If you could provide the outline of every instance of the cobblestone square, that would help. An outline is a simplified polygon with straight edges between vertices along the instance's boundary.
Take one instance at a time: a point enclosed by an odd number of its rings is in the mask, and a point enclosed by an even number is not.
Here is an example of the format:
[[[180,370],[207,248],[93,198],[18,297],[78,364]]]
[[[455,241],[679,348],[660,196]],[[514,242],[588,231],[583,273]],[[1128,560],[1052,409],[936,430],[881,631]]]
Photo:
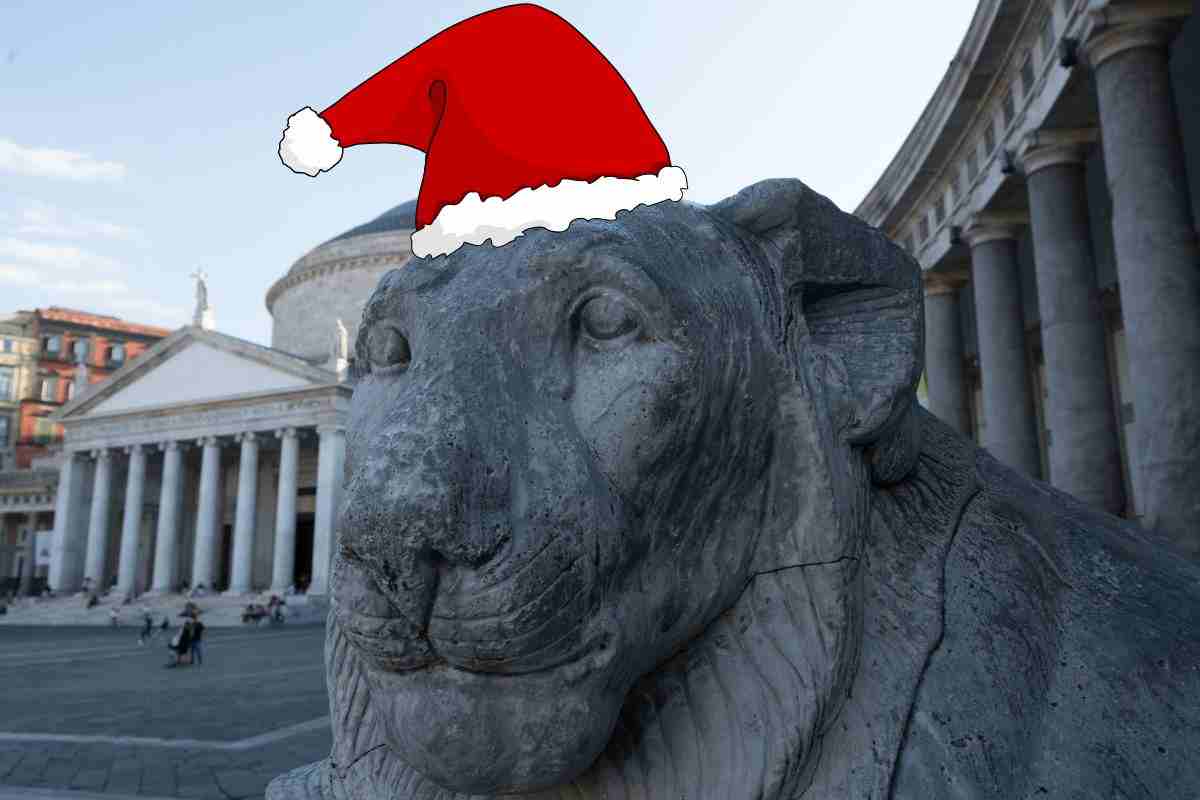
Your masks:
[[[169,655],[164,634],[139,647],[135,628],[0,628],[0,798],[180,797],[224,800],[261,798],[269,780],[284,770],[324,757],[331,747],[322,660],[323,626],[207,629],[203,665],[165,668]]]

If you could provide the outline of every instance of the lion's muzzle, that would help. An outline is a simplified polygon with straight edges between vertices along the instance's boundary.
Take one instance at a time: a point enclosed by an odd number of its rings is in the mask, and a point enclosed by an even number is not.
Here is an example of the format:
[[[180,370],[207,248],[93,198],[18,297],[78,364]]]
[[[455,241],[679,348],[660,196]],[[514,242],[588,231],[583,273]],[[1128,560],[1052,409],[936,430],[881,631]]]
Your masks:
[[[347,486],[334,579],[335,612],[354,646],[376,667],[390,671],[413,670],[441,663],[472,672],[518,674],[549,669],[581,657],[604,635],[586,628],[599,603],[604,556],[595,541],[612,526],[612,503],[596,497],[586,452],[549,444],[561,440],[560,422],[530,414],[509,413],[496,405],[469,413],[470,398],[444,390],[407,405],[369,438]],[[473,429],[466,420],[494,419],[487,430]]]

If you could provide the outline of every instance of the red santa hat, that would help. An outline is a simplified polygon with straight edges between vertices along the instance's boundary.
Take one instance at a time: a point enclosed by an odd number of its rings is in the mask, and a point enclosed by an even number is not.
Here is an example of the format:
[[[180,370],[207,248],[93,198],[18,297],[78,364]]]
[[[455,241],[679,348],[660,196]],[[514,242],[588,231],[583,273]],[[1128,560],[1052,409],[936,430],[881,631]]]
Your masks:
[[[320,114],[308,106],[290,116],[278,149],[282,162],[294,171],[314,177],[338,164],[345,148],[370,142],[408,145],[427,153],[417,207],[412,251],[419,256],[447,255],[465,244],[504,245],[533,227],[564,231],[573,219],[614,219],[618,211],[681,198],[687,182],[682,170],[672,165],[666,147],[621,75],[584,36],[559,16],[536,5],[522,3],[479,14],[442,31],[364,81]]]

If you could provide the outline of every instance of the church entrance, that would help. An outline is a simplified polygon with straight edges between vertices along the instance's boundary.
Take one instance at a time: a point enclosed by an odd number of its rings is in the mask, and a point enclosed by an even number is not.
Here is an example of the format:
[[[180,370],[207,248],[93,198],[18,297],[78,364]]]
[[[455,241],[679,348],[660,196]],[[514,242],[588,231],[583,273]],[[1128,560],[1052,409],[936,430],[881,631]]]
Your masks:
[[[296,526],[295,553],[293,583],[296,587],[305,590],[311,581],[315,517],[314,513],[301,513],[297,515]]]
[[[229,525],[223,525],[220,539],[219,552],[219,565],[216,580],[216,585],[213,589],[225,590],[229,587],[231,578],[233,526]]]

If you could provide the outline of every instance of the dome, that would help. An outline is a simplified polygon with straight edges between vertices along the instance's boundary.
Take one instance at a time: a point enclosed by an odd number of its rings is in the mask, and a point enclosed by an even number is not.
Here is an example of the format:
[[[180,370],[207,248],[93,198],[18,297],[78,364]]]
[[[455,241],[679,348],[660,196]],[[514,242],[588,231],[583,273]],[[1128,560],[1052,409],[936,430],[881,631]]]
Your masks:
[[[313,257],[319,257],[331,245],[360,237],[381,234],[389,234],[404,233],[405,247],[408,247],[408,235],[415,229],[415,213],[417,201],[414,199],[389,209],[374,219],[356,226],[322,243],[296,262],[289,271],[289,276],[304,271],[313,263]],[[375,249],[387,249],[388,244],[375,238],[372,242]]]
[[[326,244],[362,235],[395,231],[411,231],[415,229],[415,216],[417,201],[413,199],[392,208],[370,221],[357,226],[329,240]]]
[[[267,292],[266,305],[273,318],[271,347],[297,355],[317,365],[329,362],[332,341],[338,319],[345,325],[353,342],[364,304],[381,276],[389,270],[401,266],[412,256],[410,239],[415,223],[416,199],[395,207],[318,245],[303,256]]]

